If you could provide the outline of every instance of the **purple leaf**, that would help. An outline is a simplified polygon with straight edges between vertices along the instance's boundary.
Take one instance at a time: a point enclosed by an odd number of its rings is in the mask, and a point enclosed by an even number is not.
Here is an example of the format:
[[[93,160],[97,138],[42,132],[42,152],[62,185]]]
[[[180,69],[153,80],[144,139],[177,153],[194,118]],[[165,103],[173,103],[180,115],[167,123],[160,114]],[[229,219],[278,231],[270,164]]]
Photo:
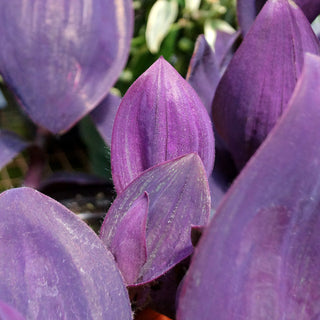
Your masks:
[[[127,293],[123,281],[112,256],[106,249],[94,232],[71,212],[55,201],[32,189],[26,188],[8,190],[0,195],[0,299],[14,307],[28,319],[131,319],[131,310]]]
[[[111,145],[111,141],[113,125],[114,121],[119,105],[121,101],[121,98],[113,94],[109,94],[99,105],[99,106],[94,109],[90,115],[96,126],[99,132],[106,144],[110,147]]]
[[[28,143],[20,139],[17,135],[12,132],[11,132],[4,130],[0,130],[0,151],[1,149],[0,156],[0,169],[2,168],[6,165],[29,145]]]
[[[234,47],[237,40],[239,39],[240,33],[239,31],[233,33],[225,32],[221,30],[217,30],[216,33],[216,38],[214,46],[214,50],[216,59],[220,69],[221,73],[225,73],[224,72],[230,61],[233,55],[233,47]]]
[[[216,60],[216,56],[207,42],[204,35],[200,35],[197,39],[193,55],[189,65],[188,73],[186,79],[189,83],[196,91],[207,110],[209,115],[211,116],[212,102],[216,88],[220,80],[221,76],[218,64]]]
[[[238,32],[232,34],[218,30],[216,32],[216,39],[213,51],[205,39],[204,35],[200,35],[197,39],[192,58],[190,62],[186,79],[195,90],[201,99],[209,114],[211,117],[212,109],[212,102],[215,92],[217,86],[225,69],[229,62],[232,56],[231,49],[239,35]]]
[[[147,170],[131,183],[116,199],[108,212],[101,229],[100,237],[116,258],[121,253],[121,264],[132,263],[131,248],[137,246],[126,241],[120,252],[115,252],[118,248],[114,244],[119,242],[124,233],[129,234],[135,234],[134,238],[138,245],[144,244],[143,237],[146,237],[146,261],[142,253],[143,245],[137,255],[142,258],[140,263],[134,262],[135,266],[142,265],[137,276],[133,280],[129,271],[129,276],[123,275],[126,280],[132,279],[126,285],[136,285],[152,281],[160,276],[191,254],[193,249],[190,237],[191,225],[203,225],[207,223],[210,211],[210,194],[205,171],[202,162],[197,154],[193,153],[155,166]],[[145,216],[147,208],[145,192],[147,192],[149,200],[149,206],[146,229],[144,226]],[[135,225],[135,221],[140,221],[139,226]],[[136,235],[138,230],[141,235]],[[137,211],[140,207],[141,212]],[[130,224],[129,219],[133,220]]]
[[[221,64],[227,63],[228,58],[223,62],[223,54],[227,57],[230,50],[231,44],[239,36],[238,32],[236,37],[233,36],[233,40],[227,40],[223,51],[222,41],[227,39],[220,38],[219,42],[220,50],[220,56],[217,57],[217,52],[213,52],[203,35],[200,35],[197,40],[192,58],[189,65],[188,73],[186,78],[187,80],[195,90],[201,99],[209,114],[211,117],[212,109],[212,101],[218,84],[222,75],[222,71],[220,69],[220,65],[217,64],[217,58],[219,58]],[[215,162],[213,172],[213,174],[208,177],[211,193],[212,207],[215,209],[222,198],[230,183],[229,176],[227,171],[230,171],[230,156],[217,133],[215,131]],[[219,34],[223,34],[223,32],[219,33],[217,30],[217,34],[216,45],[217,43]]]
[[[111,249],[119,268],[124,276],[126,283],[131,284],[138,278],[140,270],[146,261],[147,260],[146,237],[146,230],[148,211],[148,197],[147,193],[145,193],[138,198],[137,198],[121,220],[117,226],[118,230],[111,242]]]
[[[319,42],[312,30],[309,23],[301,11],[291,0],[268,1],[258,16],[252,28],[235,54],[217,88],[213,103],[213,120],[217,131],[225,142],[239,168],[241,168],[255,151],[268,134],[287,105],[292,93],[303,64],[304,51],[319,54],[320,50]]]
[[[119,75],[126,61],[132,32],[132,9],[130,0],[116,0],[59,1],[25,0],[22,4],[21,0],[0,0],[0,71],[4,79],[13,90],[19,99],[32,120],[54,133],[66,131],[85,115],[91,111],[107,94]]]
[[[249,30],[256,16],[262,8],[266,1],[267,0],[237,0],[237,11],[238,21],[243,34],[245,35]],[[294,2],[300,7],[310,22],[312,22],[320,13],[320,0],[295,0]],[[293,0],[284,0],[291,2],[294,6]],[[275,0],[278,1],[284,1],[282,0]]]
[[[135,82],[128,90],[119,107],[114,124],[111,149],[111,161],[113,180],[118,193],[122,191],[130,182],[145,170],[157,164],[191,152],[197,152],[203,162],[208,176],[212,173],[214,158],[214,141],[211,123],[209,116],[201,101],[193,89],[177,72],[171,65],[161,57],[142,75]]]
[[[223,202],[201,239],[183,286],[181,293],[177,320],[197,319],[200,311],[202,319],[236,320],[240,319],[255,320],[280,319],[301,320],[318,319],[320,310],[320,218],[319,214],[320,206],[320,150],[317,142],[320,141],[320,97],[318,93],[320,85],[320,57],[307,54],[303,71],[287,110],[261,147],[243,170],[225,197]]]
[[[7,304],[0,300],[0,319],[3,320],[23,320],[25,319],[18,311]]]

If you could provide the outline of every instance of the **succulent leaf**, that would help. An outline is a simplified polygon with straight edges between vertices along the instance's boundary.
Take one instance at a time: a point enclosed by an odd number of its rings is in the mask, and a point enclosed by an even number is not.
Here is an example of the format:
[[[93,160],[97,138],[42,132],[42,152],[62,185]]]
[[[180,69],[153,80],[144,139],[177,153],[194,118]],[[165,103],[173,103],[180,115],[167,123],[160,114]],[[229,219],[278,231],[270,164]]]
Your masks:
[[[320,44],[312,30],[308,21],[298,6],[291,1],[285,0],[273,0],[267,2],[258,16],[254,24],[232,59],[217,88],[213,103],[213,121],[217,131],[225,142],[239,168],[241,168],[257,149],[273,127],[287,105],[302,69],[305,52],[320,54]]]
[[[28,319],[132,319],[129,298],[119,271],[112,256],[92,230],[74,214],[54,200],[30,188],[18,188],[4,192],[0,196],[0,300],[10,305]]]
[[[248,32],[255,18],[264,5],[268,1],[264,0],[237,0],[237,12],[238,20],[241,30],[244,35]],[[285,0],[291,2],[291,3],[295,2],[302,10],[311,23],[320,13],[320,0]],[[280,0],[272,0],[275,1],[282,1]]]
[[[126,285],[137,285],[152,281],[162,275],[191,254],[193,250],[190,234],[192,225],[203,225],[207,224],[210,212],[210,193],[206,174],[201,160],[197,154],[192,153],[157,165],[145,171],[131,183],[116,199],[109,210],[100,231],[100,236],[103,242],[116,258],[120,253],[123,257],[122,261],[131,259],[131,248],[137,245],[129,244],[129,240],[141,245],[146,231],[146,258],[141,254],[143,246],[138,250],[134,250],[139,253],[136,258],[140,258],[142,263],[134,262],[135,266],[141,265],[139,272],[134,280],[131,276],[133,272],[129,271],[128,277],[125,273],[124,278],[128,281]],[[128,227],[135,235],[134,239],[130,236],[125,242],[119,253],[119,242],[124,233],[128,234]],[[148,193],[149,205],[146,227],[144,226],[145,220],[144,216],[147,209],[146,199],[143,193]],[[128,219],[133,219],[129,224]],[[141,212],[136,211],[140,208]],[[139,225],[135,226],[136,221]],[[139,231],[140,235],[135,234]]]
[[[244,319],[251,320],[283,319],[298,320],[317,319],[319,315],[320,295],[320,237],[318,231],[320,227],[320,150],[318,142],[320,141],[320,97],[318,93],[320,88],[320,57],[307,54],[303,71],[287,109],[264,143],[247,165],[233,184],[200,240],[181,292],[177,319],[199,319],[200,309],[202,320],[218,319],[223,320]]]
[[[54,133],[58,133],[66,131],[85,115],[91,111],[107,94],[119,75],[127,59],[132,31],[132,7],[131,0],[77,0],[73,1],[65,0],[60,1],[50,0],[14,0],[10,1],[0,0],[0,72],[6,82],[10,86],[33,121]]]
[[[205,108],[194,90],[177,72],[171,65],[161,57],[142,75],[137,79],[124,96],[120,105],[114,122],[111,149],[111,163],[113,180],[118,193],[122,191],[131,181],[147,169],[157,164],[191,152],[197,152],[203,162],[207,175],[211,174],[214,161],[214,141],[211,121]]]

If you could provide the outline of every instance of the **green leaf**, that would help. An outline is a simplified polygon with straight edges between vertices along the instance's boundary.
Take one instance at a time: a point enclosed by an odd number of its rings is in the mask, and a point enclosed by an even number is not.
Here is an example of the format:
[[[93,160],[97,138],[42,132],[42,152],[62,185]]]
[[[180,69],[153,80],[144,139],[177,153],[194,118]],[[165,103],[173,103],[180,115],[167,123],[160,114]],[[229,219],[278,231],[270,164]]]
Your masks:
[[[149,49],[151,53],[157,53],[163,40],[169,31],[170,27],[177,17],[178,13],[178,4],[176,0],[171,1],[163,0],[157,0],[151,9],[148,18],[146,30],[146,42]]]

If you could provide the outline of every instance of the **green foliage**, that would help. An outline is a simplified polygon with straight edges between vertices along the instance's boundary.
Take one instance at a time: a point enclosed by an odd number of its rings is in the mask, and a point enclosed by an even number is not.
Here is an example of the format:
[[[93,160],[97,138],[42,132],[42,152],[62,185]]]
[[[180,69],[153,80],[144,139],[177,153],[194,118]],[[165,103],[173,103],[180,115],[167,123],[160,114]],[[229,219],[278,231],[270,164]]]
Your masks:
[[[211,21],[222,20],[236,29],[236,17],[235,10],[236,0],[201,0],[198,5],[197,0],[136,0],[133,2],[135,10],[135,31],[131,46],[130,56],[126,67],[119,80],[116,85],[123,95],[131,84],[135,80],[154,62],[161,56],[162,56],[174,66],[182,76],[186,75],[187,70],[193,51],[195,42],[199,34],[204,34],[204,25],[215,25]],[[148,47],[146,39],[146,33],[151,9],[159,2],[173,2],[178,3],[178,13],[173,12],[172,16],[176,16],[175,20],[171,22],[166,33],[164,38],[161,42],[158,50],[152,53]],[[163,15],[158,14],[159,21],[152,21],[153,25],[164,24]],[[159,32],[163,31],[160,27]],[[175,8],[174,4],[171,8]]]

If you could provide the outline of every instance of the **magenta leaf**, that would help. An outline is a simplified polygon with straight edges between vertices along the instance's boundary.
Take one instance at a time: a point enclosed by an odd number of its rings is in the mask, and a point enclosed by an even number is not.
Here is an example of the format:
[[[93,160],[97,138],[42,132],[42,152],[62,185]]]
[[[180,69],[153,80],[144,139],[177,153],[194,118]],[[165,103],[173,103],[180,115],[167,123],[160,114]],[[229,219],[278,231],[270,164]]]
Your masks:
[[[0,319],[3,320],[23,320],[25,319],[18,311],[7,304],[0,300]]]
[[[113,94],[109,94],[90,114],[92,119],[96,126],[96,127],[106,144],[110,147],[111,145],[112,132],[114,120],[120,103],[121,102],[121,98]]]
[[[10,189],[0,195],[0,300],[10,305],[28,319],[132,319],[129,299],[120,274],[113,258],[93,231],[74,214],[57,202],[30,188]]]
[[[177,320],[198,319],[201,313],[201,319],[236,320],[240,319],[255,320],[280,319],[301,320],[318,319],[320,310],[320,215],[320,186],[319,182],[320,150],[318,143],[320,139],[320,97],[318,93],[320,85],[320,57],[307,54],[305,61],[305,65],[288,108],[261,147],[243,170],[226,195],[216,214],[202,236],[181,291]]]
[[[302,12],[292,1],[279,0],[277,1],[268,1],[260,13],[250,31],[235,54],[217,88],[213,103],[213,120],[217,131],[225,142],[239,168],[241,168],[255,151],[268,134],[287,105],[292,93],[303,64],[304,52],[319,54],[320,50],[319,42]]]
[[[22,2],[18,0],[0,0],[0,72],[7,83],[11,87],[33,121],[54,133],[65,132],[85,115],[91,111],[107,94],[119,75],[127,59],[132,31],[132,9],[130,0],[115,0],[60,1],[26,0]]]
[[[238,20],[242,33],[245,34],[248,32],[256,16],[262,8],[266,1],[267,0],[237,0],[237,12]],[[290,2],[294,5],[294,2],[300,7],[310,22],[312,22],[320,13],[320,0],[284,0]],[[282,0],[275,0],[278,1],[284,1]]]
[[[26,148],[29,144],[21,139],[15,134],[11,132],[4,130],[0,130],[0,169],[2,168],[10,162],[15,157]]]
[[[206,110],[193,88],[183,79],[171,65],[161,57],[142,75],[135,82],[129,89],[123,98],[118,110],[114,123],[112,136],[111,155],[112,176],[117,192],[121,192],[131,181],[147,169],[157,164],[191,152],[197,152],[203,162],[208,176],[212,171],[214,159],[214,138],[210,119]]]
[[[190,234],[192,225],[205,225],[208,221],[210,210],[210,194],[205,171],[201,160],[197,154],[192,153],[157,165],[145,171],[137,178],[118,196],[109,210],[100,231],[100,238],[118,260],[121,254],[121,262],[119,266],[129,286],[141,284],[154,280],[169,270],[192,253],[193,249]],[[129,265],[137,257],[141,260],[133,263],[135,267],[140,266],[139,272],[129,270]],[[120,240],[124,233],[128,236],[121,247],[119,246]],[[146,243],[146,257],[142,254]],[[132,250],[138,254],[132,259]],[[145,191],[148,195],[148,205]],[[145,216],[147,209],[147,219]],[[140,245],[140,250],[136,247]],[[137,243],[129,243],[133,241]]]

